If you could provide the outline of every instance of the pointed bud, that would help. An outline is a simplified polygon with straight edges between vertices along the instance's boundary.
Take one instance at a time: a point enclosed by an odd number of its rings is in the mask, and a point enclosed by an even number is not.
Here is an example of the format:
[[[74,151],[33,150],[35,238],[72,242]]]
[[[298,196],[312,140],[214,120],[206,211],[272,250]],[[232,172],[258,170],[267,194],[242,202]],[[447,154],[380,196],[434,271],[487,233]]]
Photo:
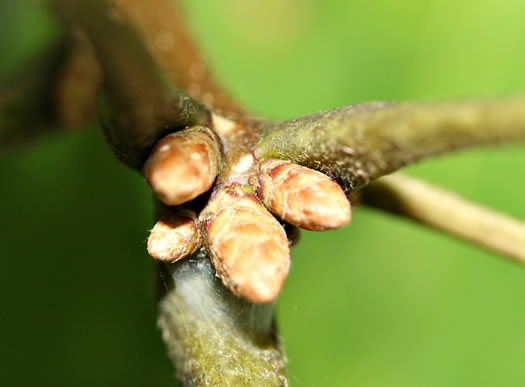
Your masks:
[[[260,172],[258,176],[256,191],[258,196],[267,208],[283,220],[296,226],[315,231],[334,229],[344,226],[350,221],[351,213],[350,204],[340,186],[328,177],[320,172],[286,161],[273,159],[263,160],[260,166]]]
[[[170,134],[159,141],[154,148],[144,167],[144,175],[147,182],[151,187],[158,198],[166,205],[177,205],[191,200],[210,189],[216,177],[220,161],[220,154],[218,141],[215,135],[210,129],[203,127],[193,127],[186,130]]]
[[[195,252],[201,245],[199,230],[196,223],[196,217],[194,211],[183,209],[176,209],[178,210],[169,209],[157,222],[151,231],[147,245],[148,253],[154,258],[158,260],[172,262],[183,258]]]
[[[212,196],[208,205],[202,212],[200,217],[202,229],[206,234],[204,241],[206,247],[218,272],[224,283],[234,294],[255,303],[267,303],[273,301],[278,295],[288,272],[290,263],[288,242],[285,231],[276,219],[264,207],[256,197],[250,187],[234,184],[220,187]]]

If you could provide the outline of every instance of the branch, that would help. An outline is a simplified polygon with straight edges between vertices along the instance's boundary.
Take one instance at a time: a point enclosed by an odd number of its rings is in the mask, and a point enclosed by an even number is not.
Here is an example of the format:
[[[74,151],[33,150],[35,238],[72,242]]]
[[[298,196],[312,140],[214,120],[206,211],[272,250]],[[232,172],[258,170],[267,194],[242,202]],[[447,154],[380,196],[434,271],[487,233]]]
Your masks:
[[[59,37],[48,45],[45,50],[35,56],[20,70],[10,79],[0,84],[0,153],[32,142],[44,134],[50,133],[56,130],[56,125],[54,99],[54,83],[56,79],[56,70],[61,60],[63,52],[63,45]]]
[[[159,307],[160,314],[159,321],[164,340],[168,348],[168,353],[176,367],[177,377],[187,386],[286,386],[285,361],[275,329],[272,304],[257,305],[249,303],[234,296],[225,288],[217,277],[206,255],[201,251],[193,256],[172,264],[159,264],[163,281],[166,287],[166,294],[162,297]]]
[[[406,217],[461,238],[511,259],[521,264],[525,264],[525,223],[483,207],[468,202],[455,194],[432,186],[415,179],[400,175],[392,175],[383,177],[364,188],[361,198],[363,204],[382,209],[395,214]]]
[[[59,123],[67,128],[75,130],[87,124],[95,121],[96,117],[96,98],[101,82],[102,75],[100,67],[95,58],[93,48],[84,33],[78,28],[71,28],[67,33],[67,52],[63,60],[56,86],[56,103],[57,119]]]
[[[0,81],[0,152],[32,143],[43,135],[63,131],[83,129],[95,119],[96,95],[100,81],[100,70],[94,58],[88,40],[76,29],[69,32],[57,29],[53,33],[43,37],[38,51],[28,58],[14,74],[8,74],[9,79]],[[44,12],[50,11],[45,7]]]
[[[188,33],[188,29],[179,8],[180,1],[172,0],[117,0],[116,5],[129,19],[136,28],[149,49],[173,85],[201,102],[218,114],[232,118],[244,115],[242,109],[229,98],[217,85],[207,68],[196,46]]]
[[[104,89],[99,102],[99,112],[105,133],[112,148],[119,159],[132,168],[140,169],[155,142],[166,133],[172,132],[190,125],[205,124],[209,121],[209,114],[206,108],[171,85],[162,72],[137,33],[125,19],[124,15],[107,0],[53,0],[55,7],[64,18],[74,24],[78,24],[86,33],[93,45],[104,75]]]
[[[256,155],[260,158],[277,158],[289,160],[321,171],[338,180],[348,191],[358,189],[380,177],[415,161],[461,148],[519,140],[525,140],[525,97],[497,101],[424,103],[394,103],[374,102],[352,105],[267,125],[257,146]]]

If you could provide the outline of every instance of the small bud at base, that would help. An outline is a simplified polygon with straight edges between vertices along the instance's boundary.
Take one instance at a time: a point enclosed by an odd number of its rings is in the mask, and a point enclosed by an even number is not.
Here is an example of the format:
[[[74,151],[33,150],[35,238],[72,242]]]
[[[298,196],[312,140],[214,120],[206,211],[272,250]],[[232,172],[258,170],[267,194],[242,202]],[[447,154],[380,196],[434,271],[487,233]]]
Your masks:
[[[187,210],[178,212],[171,212],[164,215],[159,219],[151,231],[147,245],[148,253],[154,258],[161,261],[172,262],[183,258],[195,252],[201,244],[199,232],[195,219],[195,214],[191,211]]]

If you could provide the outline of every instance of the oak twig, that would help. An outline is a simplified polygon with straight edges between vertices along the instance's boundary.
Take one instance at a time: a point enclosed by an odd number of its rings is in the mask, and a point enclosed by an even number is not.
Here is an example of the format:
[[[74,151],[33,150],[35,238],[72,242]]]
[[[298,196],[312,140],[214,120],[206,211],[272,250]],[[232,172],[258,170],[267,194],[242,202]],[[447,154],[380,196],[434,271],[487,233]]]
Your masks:
[[[525,224],[508,216],[466,201],[455,194],[432,186],[416,179],[396,174],[383,177],[363,189],[361,199],[363,204],[382,209],[395,214],[406,217],[429,226],[459,237],[509,258],[521,264],[525,264]]]
[[[278,158],[292,161],[319,170],[336,179],[349,191],[359,188],[382,176],[418,160],[461,148],[519,140],[525,140],[525,97],[496,101],[425,103],[395,103],[373,102],[347,106],[332,110],[304,116],[290,120],[267,125],[256,149],[256,155],[261,158]]]
[[[100,67],[97,62],[91,44],[83,32],[78,28],[72,28],[68,31],[67,50],[63,64],[59,70],[60,72],[57,84],[56,101],[57,118],[60,123],[67,128],[75,130],[91,122],[94,122],[96,117],[96,105],[97,95],[101,82],[102,75]]]
[[[168,353],[175,365],[177,376],[186,386],[286,386],[285,359],[275,329],[272,304],[257,305],[249,303],[236,297],[222,285],[203,250],[191,257],[172,264],[159,264],[163,280],[166,287],[166,294],[161,298],[159,324],[162,330],[164,340],[168,348]]]
[[[174,0],[115,0],[117,7],[126,15],[136,28],[152,54],[162,68],[170,82],[176,87],[202,103],[217,113],[230,118],[236,118],[244,115],[242,109],[236,104],[218,87],[216,82],[208,71],[207,67],[190,36],[179,6],[180,1]]]
[[[103,92],[99,100],[99,113],[106,136],[116,156],[131,168],[140,169],[155,142],[164,135],[190,125],[205,124],[209,121],[209,113],[204,106],[183,93],[170,84],[133,27],[119,10],[106,0],[83,1],[79,0],[54,0],[54,4],[63,18],[77,24],[84,30],[94,47],[104,77]]]
[[[61,39],[57,37],[53,42],[49,42],[49,47],[36,55],[9,80],[0,80],[0,153],[27,143],[31,143],[43,134],[57,131],[57,125],[55,113],[54,94],[57,69],[63,55],[63,47]]]

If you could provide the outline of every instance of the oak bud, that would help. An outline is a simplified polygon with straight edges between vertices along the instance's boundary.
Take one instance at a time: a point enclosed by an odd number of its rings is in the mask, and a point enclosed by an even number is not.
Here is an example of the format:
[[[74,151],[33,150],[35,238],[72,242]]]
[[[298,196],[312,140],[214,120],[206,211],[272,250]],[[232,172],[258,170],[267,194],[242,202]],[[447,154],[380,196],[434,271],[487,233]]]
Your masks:
[[[236,295],[255,303],[267,303],[273,301],[278,295],[289,270],[289,248],[285,231],[279,223],[258,200],[250,187],[234,183],[219,187],[212,196],[208,205],[202,212],[200,217],[202,230],[205,234],[204,242],[210,256],[224,284]]]
[[[351,215],[350,204],[345,194],[339,185],[327,176],[317,171],[286,161],[274,159],[268,159],[261,162],[255,188],[257,195],[268,209],[283,220],[293,225],[310,230],[317,231],[335,229],[344,226],[350,221]]]

